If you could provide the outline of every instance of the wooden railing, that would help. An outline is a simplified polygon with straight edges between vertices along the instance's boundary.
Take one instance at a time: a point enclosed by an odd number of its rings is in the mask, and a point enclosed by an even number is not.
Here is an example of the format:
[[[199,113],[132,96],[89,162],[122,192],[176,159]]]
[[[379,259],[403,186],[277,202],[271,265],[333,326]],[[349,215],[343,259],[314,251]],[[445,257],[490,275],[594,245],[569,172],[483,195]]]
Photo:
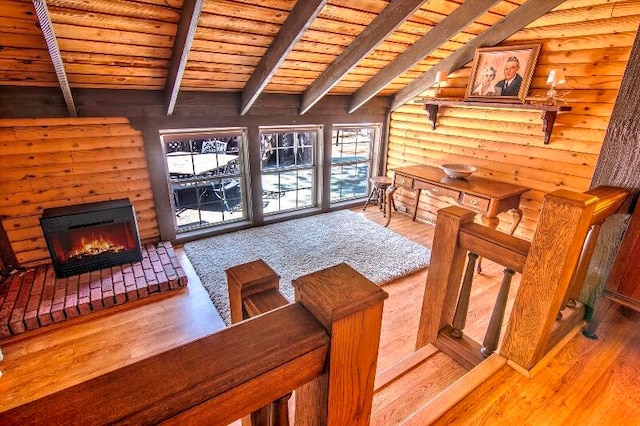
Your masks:
[[[10,410],[0,413],[0,425],[43,424],[192,424],[225,425],[263,407],[296,389],[296,425],[345,424],[361,425],[368,424],[371,408],[382,308],[386,293],[346,265],[342,264],[298,279],[294,283],[297,301],[195,341],[143,360]],[[274,297],[274,287],[259,288],[259,284],[251,287],[247,309],[261,310],[262,301]]]
[[[500,354],[527,372],[583,318],[583,310],[578,312],[562,328],[555,324],[559,311],[579,294],[600,224],[620,207],[628,192],[620,188],[602,187],[583,193],[560,190],[545,196],[537,230],[531,243],[486,227],[473,223],[474,213],[455,205],[439,211],[434,236],[431,264],[426,285],[416,347],[421,348],[430,342],[469,370],[480,363],[497,348],[505,312],[511,278],[515,272],[523,274]],[[480,256],[505,266],[503,280],[482,346],[463,334],[469,304],[475,261]],[[586,238],[589,229],[594,236]],[[465,260],[469,258],[464,276]]]

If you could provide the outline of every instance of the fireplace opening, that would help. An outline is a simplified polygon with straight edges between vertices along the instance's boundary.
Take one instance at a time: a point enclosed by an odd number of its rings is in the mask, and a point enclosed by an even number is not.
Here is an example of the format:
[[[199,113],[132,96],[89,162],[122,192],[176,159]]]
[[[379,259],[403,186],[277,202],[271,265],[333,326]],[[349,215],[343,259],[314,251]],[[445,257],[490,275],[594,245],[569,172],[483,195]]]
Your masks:
[[[57,277],[61,278],[131,262],[141,261],[142,255],[134,208],[128,199],[117,200],[45,209],[40,221]]]

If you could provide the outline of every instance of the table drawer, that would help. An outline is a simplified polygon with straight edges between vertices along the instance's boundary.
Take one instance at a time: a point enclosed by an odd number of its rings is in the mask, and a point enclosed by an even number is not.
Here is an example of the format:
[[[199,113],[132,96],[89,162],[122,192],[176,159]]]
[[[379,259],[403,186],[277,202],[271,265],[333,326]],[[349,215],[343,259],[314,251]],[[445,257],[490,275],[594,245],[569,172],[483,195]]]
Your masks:
[[[444,196],[449,197],[457,201],[460,196],[460,192],[447,188],[432,184],[428,182],[416,181],[416,189],[422,189],[429,192],[430,195],[437,196]]]
[[[483,211],[487,211],[491,200],[477,196],[464,193],[462,197],[461,204],[472,208],[478,210]]]
[[[414,179],[406,176],[396,174],[394,178],[394,185],[412,189],[414,188]]]

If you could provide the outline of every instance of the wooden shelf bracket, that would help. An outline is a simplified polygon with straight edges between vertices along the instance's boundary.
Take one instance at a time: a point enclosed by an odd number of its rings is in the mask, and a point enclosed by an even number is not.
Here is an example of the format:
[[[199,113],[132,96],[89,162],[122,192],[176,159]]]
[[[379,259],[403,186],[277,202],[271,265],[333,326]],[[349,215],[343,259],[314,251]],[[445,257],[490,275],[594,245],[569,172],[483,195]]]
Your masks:
[[[507,109],[530,110],[538,110],[542,111],[541,120],[542,118],[542,130],[544,134],[544,144],[549,144],[551,133],[552,133],[558,111],[571,111],[572,107],[567,105],[519,104],[492,102],[467,102],[459,100],[443,100],[432,99],[423,101],[427,114],[427,118],[431,125],[431,129],[435,131],[439,106],[457,106],[479,108],[492,108]]]

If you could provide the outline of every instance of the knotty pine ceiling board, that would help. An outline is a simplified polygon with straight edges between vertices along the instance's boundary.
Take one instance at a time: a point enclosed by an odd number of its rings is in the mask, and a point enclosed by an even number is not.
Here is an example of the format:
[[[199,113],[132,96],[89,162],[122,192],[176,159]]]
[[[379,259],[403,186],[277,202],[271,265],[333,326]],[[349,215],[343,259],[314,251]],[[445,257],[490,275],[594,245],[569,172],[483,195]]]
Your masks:
[[[305,78],[300,78],[296,83],[296,93],[302,93],[313,82],[376,17],[378,13],[373,13],[355,8],[362,7],[359,1],[349,3],[350,7],[346,7],[335,1],[330,0],[284,61],[265,88],[265,92],[277,92],[282,93],[283,88],[290,94],[292,89],[277,83],[282,78],[281,69],[285,68],[289,69],[293,68],[290,62],[295,61],[304,69],[317,70],[315,75],[310,75]],[[387,2],[382,0],[380,11],[386,7]]]
[[[0,85],[50,87],[58,87],[59,83],[49,55],[47,46],[38,25],[38,21],[31,1],[6,0],[0,8],[0,25],[2,32],[0,39]]]
[[[295,1],[205,1],[199,23],[188,59],[181,86],[181,90],[202,90],[241,91],[270,45],[280,30],[282,25],[295,5]],[[226,71],[212,71],[222,69],[226,67]]]
[[[94,0],[90,2],[75,0],[49,0],[47,4],[71,88],[117,88],[159,90],[165,86],[167,69],[171,55],[182,3],[174,3],[173,7],[165,3],[142,1],[134,1]]]

